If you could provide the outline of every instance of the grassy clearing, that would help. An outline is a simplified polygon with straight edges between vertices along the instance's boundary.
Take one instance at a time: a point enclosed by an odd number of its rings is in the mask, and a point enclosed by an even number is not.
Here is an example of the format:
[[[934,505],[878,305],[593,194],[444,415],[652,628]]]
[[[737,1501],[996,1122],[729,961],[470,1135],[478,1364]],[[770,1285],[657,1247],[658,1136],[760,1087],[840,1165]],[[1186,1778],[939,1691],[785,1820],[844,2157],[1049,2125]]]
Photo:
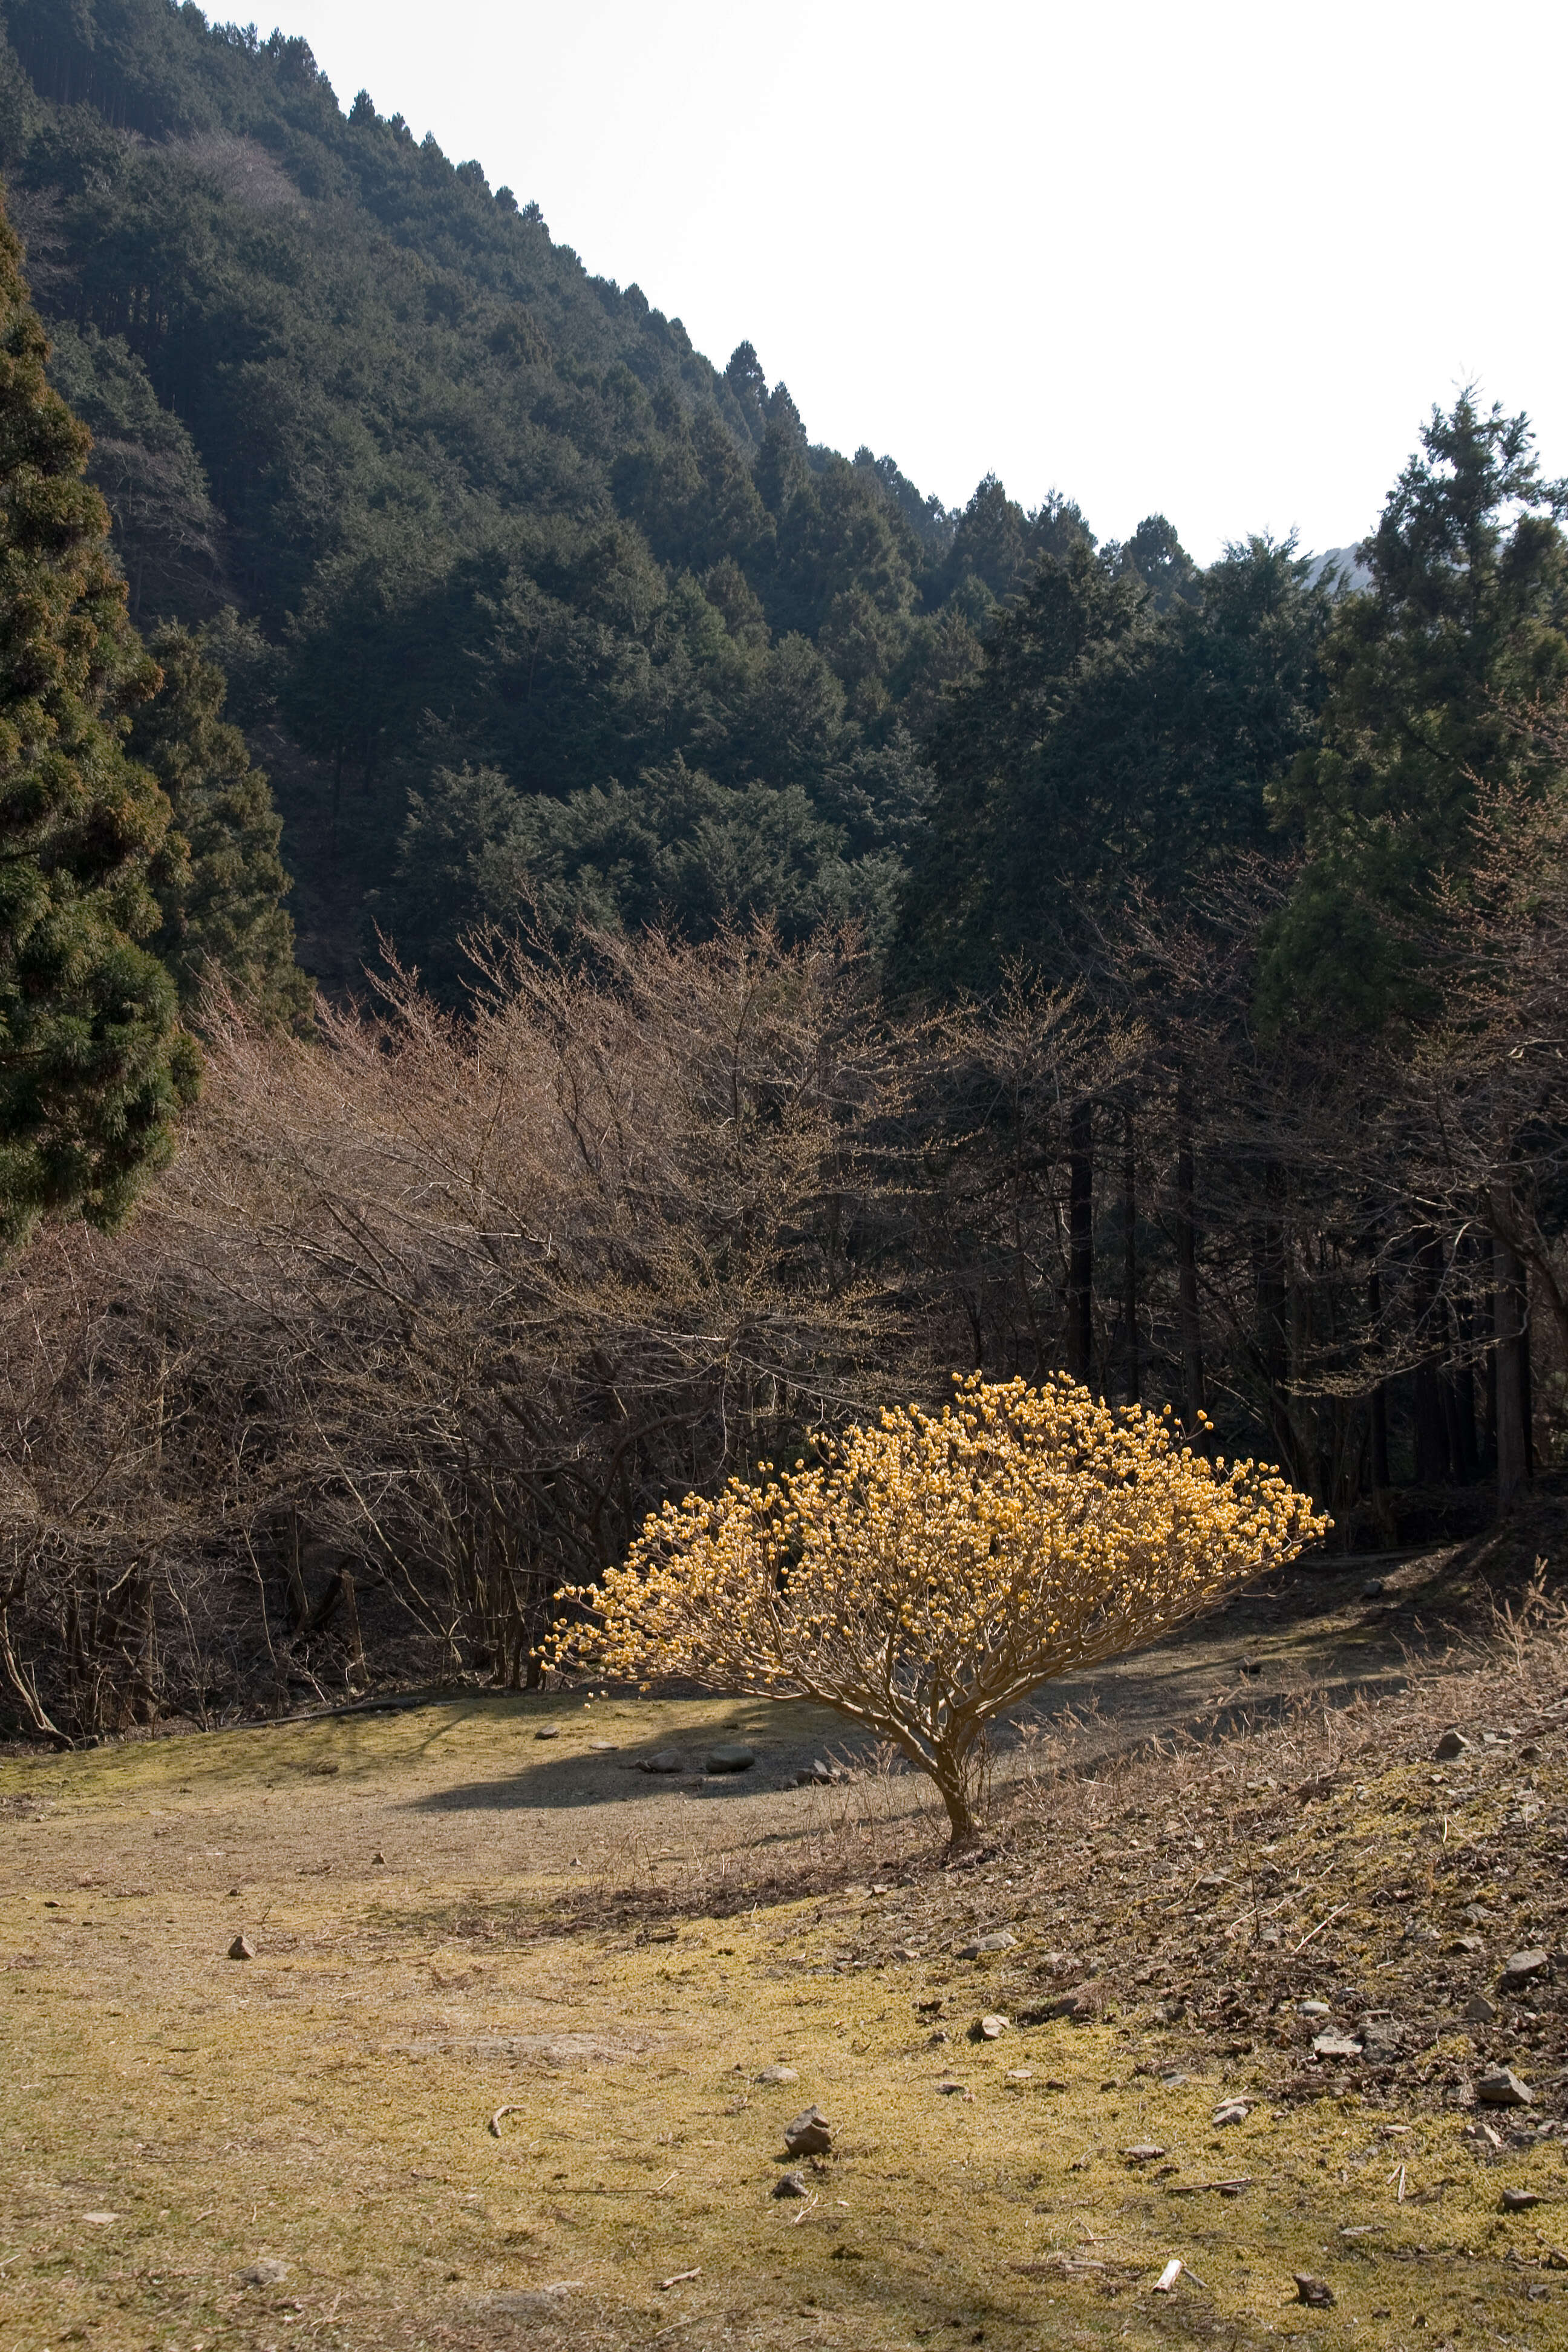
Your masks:
[[[1101,1756],[1089,1780],[1067,1734],[1041,1736],[1016,1759],[997,1846],[973,1872],[934,1870],[932,1814],[917,1785],[869,1772],[845,1791],[786,1788],[792,1759],[822,1747],[823,1719],[717,1703],[491,1700],[0,1764],[5,1864],[0,1910],[6,2160],[0,2197],[0,2347],[177,2347],[759,2344],[1050,2346],[1191,2340],[1415,2346],[1568,2343],[1567,2173],[1559,2139],[1534,2136],[1564,2095],[1554,1990],[1478,2028],[1461,2011],[1527,1932],[1561,1937],[1563,1653],[1543,1634],[1513,1660],[1460,1661],[1396,1700],[1143,1758]],[[636,1754],[739,1728],[766,1747],[744,1783],[657,1782],[624,1769]],[[1377,2062],[1316,2062],[1299,2001],[1320,1993],[1338,2021],[1387,2006],[1404,2038]],[[1537,2085],[1527,2137],[1498,2116],[1500,2148],[1475,2139],[1466,2082],[1505,2058]],[[837,2126],[806,2205],[774,2200],[784,2120],[816,2101]],[[1451,1714],[1477,1731],[1472,1758],[1434,1787],[1432,1733]],[[953,1954],[967,1933],[1007,1925],[1016,1945],[980,1963]],[[1295,2301],[1294,2272],[1329,2279],[1332,2310]],[[1244,2123],[1215,2129],[1214,2109],[1232,2091],[1255,2102]],[[1484,1879],[1481,1950],[1456,1948]],[[996,2043],[967,2038],[989,2010],[1016,2019]],[[1163,2297],[1152,2283],[1172,2255],[1193,2273]],[[284,2279],[245,2286],[238,2273],[271,2257]],[[1066,1990],[1082,2013],[1026,2024]],[[794,2085],[755,2081],[773,2063],[797,2070]],[[223,1958],[242,1926],[258,1958]],[[1505,2214],[1504,2186],[1543,2200]]]

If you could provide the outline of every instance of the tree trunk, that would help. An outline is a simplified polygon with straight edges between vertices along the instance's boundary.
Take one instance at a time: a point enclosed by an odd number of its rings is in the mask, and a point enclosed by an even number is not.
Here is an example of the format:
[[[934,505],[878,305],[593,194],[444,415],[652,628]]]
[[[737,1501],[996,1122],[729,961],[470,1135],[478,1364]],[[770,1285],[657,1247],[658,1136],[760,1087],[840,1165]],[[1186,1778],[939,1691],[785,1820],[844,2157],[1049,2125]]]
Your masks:
[[[1139,1285],[1135,1135],[1132,1111],[1130,1107],[1124,1114],[1123,1162],[1123,1313],[1125,1327],[1127,1402],[1137,1404],[1141,1398],[1141,1350],[1139,1323]]]
[[[1087,1383],[1091,1380],[1093,1366],[1093,1201],[1092,1108],[1087,1099],[1074,1104],[1069,1116],[1069,1249],[1068,1301],[1068,1365],[1075,1379]]]
[[[956,1855],[980,1842],[981,1832],[971,1810],[966,1776],[945,1773],[933,1775],[950,1822],[949,1855]]]
[[[1441,1327],[1438,1293],[1443,1264],[1441,1243],[1429,1233],[1421,1243],[1415,1273],[1415,1302],[1419,1342],[1426,1350],[1413,1375],[1416,1484],[1427,1487],[1444,1483],[1448,1473],[1448,1453],[1439,1376],[1439,1349],[1433,1343]]]
[[[1289,1297],[1286,1271],[1286,1242],[1283,1223],[1277,1215],[1266,1213],[1258,1229],[1256,1243],[1256,1280],[1259,1351],[1265,1381],[1267,1422],[1281,1470],[1295,1475],[1295,1435],[1289,1401]],[[1279,1185],[1278,1167],[1264,1170],[1264,1199],[1278,1195]]]
[[[1496,1391],[1495,1423],[1498,1508],[1500,1517],[1513,1506],[1529,1475],[1525,1401],[1522,1268],[1511,1247],[1493,1237]]]
[[[1190,1096],[1184,1080],[1177,1089],[1178,1136],[1176,1163],[1176,1248],[1178,1266],[1178,1324],[1183,1361],[1186,1429],[1194,1433],[1206,1405],[1196,1269],[1195,1182]]]

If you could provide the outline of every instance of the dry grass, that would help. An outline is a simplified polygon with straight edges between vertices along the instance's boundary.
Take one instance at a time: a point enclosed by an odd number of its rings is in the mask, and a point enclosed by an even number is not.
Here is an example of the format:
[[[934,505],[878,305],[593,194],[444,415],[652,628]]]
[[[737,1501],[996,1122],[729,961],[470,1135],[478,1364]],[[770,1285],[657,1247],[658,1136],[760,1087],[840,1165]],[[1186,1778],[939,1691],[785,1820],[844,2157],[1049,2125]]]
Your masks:
[[[792,1759],[822,1748],[823,1718],[711,1703],[500,1699],[1,1764],[0,1986],[8,2072],[0,2247],[0,2347],[342,2347],[840,2345],[858,2348],[1210,2342],[1549,2347],[1568,2341],[1563,2148],[1535,2127],[1563,2111],[1556,1989],[1479,2028],[1463,2002],[1532,1933],[1559,1944],[1568,1684],[1559,1633],[1539,1621],[1488,1656],[1457,1656],[1397,1698],[1133,1757],[1058,1724],[1005,1762],[999,1839],[973,1871],[936,1870],[937,1820],[913,1782],[871,1771],[844,1790],[785,1791]],[[627,1775],[626,1749],[700,1745],[733,1723],[764,1745],[757,1773],[735,1786]],[[1331,2000],[1335,2024],[1383,2005],[1408,2030],[1392,2055],[1325,2069],[1294,2006],[1310,1992]],[[1462,2084],[1492,2060],[1512,2062],[1538,2089],[1526,2137],[1476,2142]],[[816,2100],[837,2127],[806,2208],[773,2200],[786,2117]],[[1432,1734],[1446,1717],[1534,1735],[1482,1749],[1436,1788]],[[979,1964],[954,1956],[964,1933],[1009,1925],[1016,1946]],[[1455,1953],[1463,1906],[1484,1884],[1483,1950]],[[1327,2276],[1339,2301],[1323,2313],[1293,2301],[1293,2272]],[[995,2044],[969,2041],[971,2020],[994,2008],[1016,2021]],[[1245,2124],[1215,2130],[1213,2110],[1233,2090],[1255,2099]],[[237,2274],[268,2255],[289,2265],[281,2284],[246,2287]],[[1161,2297],[1152,2282],[1173,2254],[1198,2274]],[[1505,2215],[1501,2187],[1534,2189],[1542,2204]],[[1069,1991],[1084,2015],[1023,2023]],[[249,1964],[222,1957],[241,1924],[258,1946]],[[1194,2184],[1246,2175],[1252,2185],[1230,2198]],[[798,2069],[793,2086],[753,2079],[776,2061]],[[1137,2167],[1121,2151],[1147,2139],[1167,2153]]]

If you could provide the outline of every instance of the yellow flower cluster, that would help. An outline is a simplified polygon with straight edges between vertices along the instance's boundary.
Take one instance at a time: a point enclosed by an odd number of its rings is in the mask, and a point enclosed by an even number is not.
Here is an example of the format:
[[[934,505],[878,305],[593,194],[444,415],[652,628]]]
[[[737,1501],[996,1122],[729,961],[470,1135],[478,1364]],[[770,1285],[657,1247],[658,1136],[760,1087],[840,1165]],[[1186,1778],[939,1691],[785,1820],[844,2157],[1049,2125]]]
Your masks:
[[[1195,1454],[1166,1413],[1106,1406],[1064,1375],[1039,1388],[966,1378],[939,1416],[909,1405],[847,1433],[820,1465],[731,1483],[716,1500],[692,1496],[648,1518],[624,1567],[569,1596],[591,1615],[557,1632],[548,1660],[622,1679],[685,1676],[729,1693],[811,1697],[891,1740],[938,1781],[958,1841],[973,1832],[968,1802],[973,1753],[987,1723],[1054,1676],[1145,1643],[1238,1584],[1290,1558],[1331,1524],[1270,1467]]]

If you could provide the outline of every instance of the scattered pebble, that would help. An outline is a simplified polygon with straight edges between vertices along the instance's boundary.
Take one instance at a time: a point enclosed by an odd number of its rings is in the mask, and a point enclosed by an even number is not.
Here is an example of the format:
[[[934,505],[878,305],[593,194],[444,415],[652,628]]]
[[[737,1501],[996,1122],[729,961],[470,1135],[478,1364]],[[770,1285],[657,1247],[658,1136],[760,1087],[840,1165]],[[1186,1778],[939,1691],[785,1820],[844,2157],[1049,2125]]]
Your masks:
[[[85,2222],[97,2226],[111,2225],[121,2218],[117,2212],[106,2210],[85,2212],[81,2218]]]
[[[761,2084],[792,2084],[799,2080],[797,2070],[786,2064],[773,2064],[761,2071],[754,2079]]]
[[[939,2095],[963,2095],[966,2091],[967,2087],[963,2082],[953,2079],[942,2079],[936,2086]]]
[[[227,1956],[231,1960],[247,1961],[256,1958],[255,1948],[243,1932],[235,1936],[227,1949]]]
[[[978,2030],[982,2039],[988,2041],[996,2041],[1009,2028],[1010,2020],[996,2013],[988,2013],[979,2020]]]
[[[1240,2096],[1224,2101],[1213,2113],[1212,2121],[1215,2128],[1237,2125],[1246,2121],[1251,2111],[1251,2103]]]
[[[684,1759],[678,1751],[666,1750],[641,1760],[638,1769],[647,1774],[667,1775],[680,1774],[684,1769]]]
[[[1471,1996],[1466,2005],[1464,2015],[1468,2021],[1481,2023],[1494,2023],[1498,2014],[1496,2007],[1485,1995],[1478,1993]]]
[[[533,1736],[536,1741],[554,1740],[560,1737],[559,1726],[546,1726],[537,1728]]]
[[[1318,2059],[1340,2060],[1359,2059],[1363,2053],[1363,2042],[1350,2034],[1330,2032],[1315,2035],[1312,2045],[1314,2055]]]
[[[268,2257],[260,2259],[238,2274],[241,2284],[261,2287],[281,2284],[289,2277],[289,2266],[280,2260]]]
[[[973,1938],[957,1948],[957,1957],[965,1959],[973,1959],[991,1954],[1014,1948],[1017,1939],[1010,1930],[1003,1929]]]
[[[1542,2200],[1539,2193],[1529,2189],[1505,2188],[1501,2192],[1501,2206],[1504,2210],[1513,2212],[1527,2210],[1541,2203]]]
[[[804,2199],[810,2193],[804,2174],[797,2170],[787,2170],[780,2177],[773,2189],[772,2195],[775,2200]]]
[[[1332,2307],[1336,2302],[1335,2294],[1325,2280],[1305,2273],[1293,2273],[1294,2281],[1297,2290],[1297,2298],[1300,2303],[1317,2308]]]
[[[785,2126],[784,2136],[787,2152],[792,2156],[810,2156],[829,2153],[832,2142],[832,2126],[819,2107],[815,2105],[803,2112]]]
[[[738,1744],[731,1743],[717,1746],[709,1752],[705,1759],[705,1769],[710,1775],[739,1773],[751,1769],[756,1762],[756,1756],[750,1748]]]
[[[1435,1754],[1436,1760],[1453,1760],[1468,1752],[1471,1744],[1458,1729],[1450,1728],[1442,1735],[1436,1748]]]
[[[1505,1964],[1501,1979],[1502,1989],[1506,1991],[1521,1987],[1546,1970],[1550,1965],[1549,1955],[1544,1948],[1533,1948],[1514,1952]]]
[[[1477,2095],[1482,2104],[1494,2106],[1515,2107],[1532,2104],[1532,2095],[1527,2084],[1509,2067],[1498,2067],[1481,2076],[1477,2085]]]
[[[1331,2012],[1330,2004],[1318,2000],[1307,2000],[1300,2004],[1299,2013],[1305,2018],[1321,2018],[1330,2016]]]
[[[1122,2149],[1123,2158],[1131,2165],[1141,2167],[1158,2160],[1165,2156],[1167,2151],[1164,2146],[1150,2141],[1141,2141]]]

